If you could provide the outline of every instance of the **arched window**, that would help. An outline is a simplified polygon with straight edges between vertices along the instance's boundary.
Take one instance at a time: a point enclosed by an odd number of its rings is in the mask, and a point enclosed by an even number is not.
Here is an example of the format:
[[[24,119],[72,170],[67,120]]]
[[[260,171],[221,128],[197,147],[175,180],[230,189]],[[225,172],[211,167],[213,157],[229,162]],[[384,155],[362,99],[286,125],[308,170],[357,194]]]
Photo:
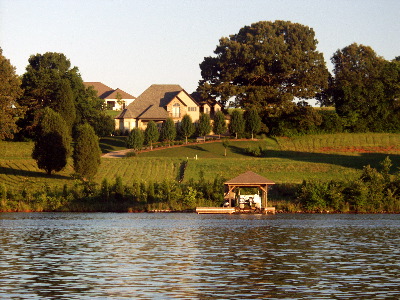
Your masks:
[[[181,117],[180,116],[180,105],[179,103],[175,103],[174,105],[173,103],[172,117],[177,118]]]

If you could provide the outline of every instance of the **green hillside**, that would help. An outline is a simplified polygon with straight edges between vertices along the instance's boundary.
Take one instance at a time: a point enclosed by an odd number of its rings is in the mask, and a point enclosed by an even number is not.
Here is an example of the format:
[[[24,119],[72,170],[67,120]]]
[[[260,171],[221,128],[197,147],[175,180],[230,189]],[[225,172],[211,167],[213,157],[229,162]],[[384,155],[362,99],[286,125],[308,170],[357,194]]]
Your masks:
[[[125,184],[141,181],[161,182],[167,179],[176,179],[182,172],[181,164],[188,159],[183,180],[198,179],[201,173],[205,179],[213,179],[218,176],[228,179],[248,170],[256,172],[278,183],[299,183],[306,179],[335,180],[356,178],[364,166],[369,164],[374,167],[379,167],[379,162],[389,155],[394,165],[393,171],[400,166],[400,134],[338,134],[336,135],[321,135],[290,138],[265,139],[256,141],[231,141],[225,158],[224,149],[221,142],[188,145],[140,153],[136,157],[115,159],[116,158],[103,158],[100,169],[95,178],[95,182],[100,183],[106,177],[111,183],[117,176],[121,176]],[[0,142],[0,182],[6,185],[8,189],[27,189],[34,190],[39,188],[74,184],[72,162],[61,172],[51,176],[46,175],[43,171],[38,169],[34,160],[30,158],[33,143],[25,142]],[[100,140],[103,152],[124,149],[124,137],[111,137]],[[246,149],[257,149],[262,149],[262,155],[258,157],[251,156]]]

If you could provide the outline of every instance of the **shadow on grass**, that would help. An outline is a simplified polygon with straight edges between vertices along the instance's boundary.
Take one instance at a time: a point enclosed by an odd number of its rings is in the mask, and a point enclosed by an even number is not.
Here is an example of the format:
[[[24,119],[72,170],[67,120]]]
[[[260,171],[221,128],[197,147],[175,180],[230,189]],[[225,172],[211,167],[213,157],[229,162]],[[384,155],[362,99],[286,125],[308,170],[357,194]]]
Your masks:
[[[289,151],[269,150],[265,150],[262,156],[264,158],[269,158],[273,157],[278,158],[286,158],[290,160],[298,161],[302,162],[319,163],[330,164],[357,169],[361,169],[365,166],[370,165],[375,168],[380,168],[380,163],[388,156],[392,162],[392,173],[400,164],[400,154],[376,153],[361,153],[358,155],[346,155],[334,153],[321,153],[303,152]]]
[[[207,152],[210,152],[202,147],[195,145],[188,145],[190,146],[185,146],[185,148],[188,148],[194,150]]]
[[[247,154],[245,148],[240,147],[232,145],[231,145],[227,147],[229,148],[228,149],[233,153],[246,156],[251,157],[251,155]]]
[[[7,167],[0,167],[0,174],[18,176],[25,177],[42,178],[57,179],[72,180],[72,178],[68,176],[56,174],[48,175],[47,173],[38,171],[34,171],[15,169]]]
[[[115,136],[113,137],[104,137],[100,139],[100,143],[99,143],[102,153],[106,153],[119,150],[126,149],[126,137],[124,136]]]

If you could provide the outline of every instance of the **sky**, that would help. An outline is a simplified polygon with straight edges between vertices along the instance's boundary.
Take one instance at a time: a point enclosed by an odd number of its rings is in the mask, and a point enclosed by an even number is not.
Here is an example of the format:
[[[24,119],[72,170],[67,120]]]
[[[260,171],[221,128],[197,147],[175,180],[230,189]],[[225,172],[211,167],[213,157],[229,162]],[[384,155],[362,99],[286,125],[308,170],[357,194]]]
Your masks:
[[[137,97],[152,84],[179,84],[189,93],[194,92],[201,77],[199,65],[205,57],[212,56],[220,38],[235,34],[244,26],[260,21],[284,20],[302,24],[313,28],[318,42],[317,49],[323,53],[329,70],[333,70],[330,60],[334,52],[355,42],[372,47],[378,55],[390,61],[400,54],[400,0],[242,0],[74,0],[0,0],[0,46],[3,50],[3,54],[16,68],[16,74],[23,75],[30,56],[38,53],[53,52],[64,53],[73,66],[77,66],[84,81],[99,81],[114,89],[119,88]]]

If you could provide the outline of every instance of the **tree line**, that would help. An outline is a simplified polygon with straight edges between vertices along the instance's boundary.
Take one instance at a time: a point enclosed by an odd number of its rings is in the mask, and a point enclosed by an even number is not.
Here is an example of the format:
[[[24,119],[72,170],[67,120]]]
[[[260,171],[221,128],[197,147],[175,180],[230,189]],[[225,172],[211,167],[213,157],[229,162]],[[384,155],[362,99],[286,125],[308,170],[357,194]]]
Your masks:
[[[262,21],[241,28],[238,33],[220,39],[213,56],[205,57],[200,66],[202,78],[197,89],[204,99],[215,99],[224,105],[228,104],[245,109],[255,108],[262,118],[264,132],[274,135],[291,135],[321,132],[400,132],[400,56],[388,61],[376,54],[371,47],[354,43],[336,51],[331,58],[334,67],[332,75],[328,70],[322,53],[317,50],[317,40],[313,29],[306,26],[288,21]],[[316,99],[323,106],[332,106],[335,110],[316,110],[311,108],[305,100]]]
[[[227,126],[226,117],[222,111],[217,111],[214,115],[212,121],[209,114],[202,113],[199,118],[198,122],[194,123],[190,115],[184,115],[181,121],[175,124],[172,118],[169,118],[159,126],[153,121],[149,121],[145,130],[139,128],[135,128],[128,132],[127,143],[127,147],[137,152],[141,150],[145,144],[152,150],[154,142],[162,142],[170,145],[175,139],[184,139],[186,144],[188,143],[188,138],[196,136],[206,137],[211,131],[220,138],[222,135],[226,135],[228,131],[230,135],[235,135],[236,138],[241,137],[247,132],[249,136],[253,139],[255,134],[259,133],[261,128],[261,118],[256,110],[252,109],[245,111],[238,109],[233,109],[230,115],[230,121]]]

